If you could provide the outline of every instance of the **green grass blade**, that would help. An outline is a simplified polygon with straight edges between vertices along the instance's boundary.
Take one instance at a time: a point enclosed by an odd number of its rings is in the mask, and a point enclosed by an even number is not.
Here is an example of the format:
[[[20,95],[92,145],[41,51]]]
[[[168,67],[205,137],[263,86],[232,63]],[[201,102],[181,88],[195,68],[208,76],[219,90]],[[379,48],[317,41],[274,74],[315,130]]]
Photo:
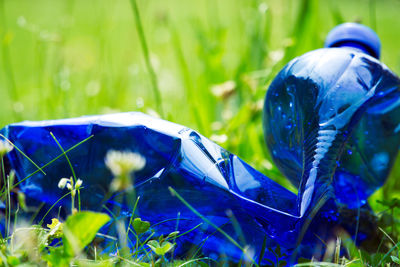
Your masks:
[[[69,192],[65,194],[54,203],[48,210],[42,218],[39,223],[39,225],[42,225],[44,220],[52,209],[63,199],[72,193],[70,192]]]
[[[137,199],[132,210],[132,211],[129,223],[126,230],[126,241],[127,243],[129,229],[132,224],[132,223],[134,216],[135,211],[137,207],[138,202],[139,202],[140,197],[141,196],[137,197]]]
[[[143,52],[144,57],[146,65],[150,78],[157,108],[157,110],[162,117],[164,117],[164,112],[161,97],[161,93],[158,84],[158,79],[150,60],[150,55],[144,31],[141,20],[140,13],[136,0],[130,0],[131,4],[134,15],[134,18],[136,23],[136,27]]]
[[[43,169],[50,165],[57,160],[63,156],[65,155],[62,153],[56,157],[52,160],[44,165],[42,167],[16,183],[14,185],[10,190],[11,190],[17,186],[21,183],[28,179],[40,171],[40,169]],[[67,153],[71,151],[80,145],[84,143],[93,137],[93,135],[92,135],[87,138],[81,141],[72,147],[65,151],[65,153]],[[1,198],[2,196],[3,192],[0,196]]]
[[[212,226],[226,238],[234,245],[238,248],[245,254],[246,252],[246,250],[230,236],[224,231],[216,225],[201,214],[192,206],[176,191],[171,187],[168,187],[169,191],[175,196],[187,207],[195,214],[204,221],[208,224]],[[257,265],[253,259],[251,259],[253,263],[253,264]]]
[[[77,181],[76,173],[75,172],[70,160],[68,156],[61,145],[56,138],[52,132],[50,132],[50,134],[59,147],[66,159],[70,168],[74,179],[74,183],[78,182]],[[80,195],[80,191],[78,188],[77,192],[78,202],[78,211],[81,211],[81,204]]]
[[[40,171],[45,175],[47,174],[42,170],[42,168],[40,167],[31,159],[19,148],[12,143],[9,139],[4,136],[5,135],[0,134],[0,137],[4,138],[9,144],[10,144],[29,161]]]

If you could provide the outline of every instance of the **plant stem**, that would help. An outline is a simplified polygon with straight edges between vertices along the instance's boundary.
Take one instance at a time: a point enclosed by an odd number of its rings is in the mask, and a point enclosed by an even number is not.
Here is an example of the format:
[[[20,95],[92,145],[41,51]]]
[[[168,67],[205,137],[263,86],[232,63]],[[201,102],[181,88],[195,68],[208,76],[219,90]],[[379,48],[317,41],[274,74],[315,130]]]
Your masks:
[[[65,154],[63,153],[61,153],[61,154],[54,158],[52,160],[45,164],[40,168],[30,174],[24,178],[15,183],[11,189],[9,190],[11,190],[20,184],[34,175],[40,171],[44,172],[43,171],[42,169],[43,169],[50,165],[54,162],[60,158]],[[81,141],[64,152],[67,153],[71,151],[77,147],[90,139],[94,137],[94,135],[92,135],[87,138]],[[0,194],[0,197],[2,197],[3,193],[2,191]],[[0,134],[0,136],[4,137],[4,136]],[[16,148],[15,145],[14,147]],[[24,153],[23,155],[25,156]]]
[[[65,151],[52,132],[50,132],[50,134],[57,144],[65,157],[71,170],[73,177],[73,184],[76,184],[77,180],[78,180],[72,164],[70,160]],[[77,197],[78,195],[78,211],[81,211],[81,207],[80,192],[81,191],[77,190],[78,192]],[[72,196],[72,209],[75,209],[74,208],[74,199],[75,197],[73,193]],[[73,210],[72,211],[73,214]]]
[[[205,222],[213,227],[219,232],[228,240],[234,245],[238,248],[244,253],[246,252],[245,249],[223,230],[211,221],[201,214],[193,207],[176,191],[171,187],[168,187],[169,191],[171,192],[173,196],[175,196],[188,208],[195,214]],[[255,266],[258,266],[254,259],[250,258],[250,259]]]
[[[46,217],[50,212],[59,202],[70,194],[71,194],[71,191],[67,193],[57,200],[47,211],[38,224],[38,225],[42,226],[43,222],[44,221]]]
[[[71,213],[73,216],[75,208],[74,206],[75,204],[75,196],[72,192],[71,190]]]
[[[157,77],[153,67],[151,63],[150,58],[148,47],[145,36],[142,24],[139,10],[137,5],[136,0],[130,0],[133,11],[136,24],[136,27],[143,52],[144,57],[147,69],[149,73],[154,94],[155,100],[157,106],[157,110],[162,118],[163,116],[164,118],[164,113],[162,103],[160,90],[159,89]]]
[[[199,132],[205,133],[205,129],[203,125],[199,110],[200,110],[198,103],[199,102],[195,100],[198,98],[194,96],[195,90],[191,80],[190,73],[187,63],[185,59],[180,40],[178,32],[171,25],[171,30],[173,38],[175,51],[178,61],[182,75],[184,83],[187,102],[190,106],[190,110],[195,121],[196,121]]]
[[[10,231],[11,212],[11,208],[10,193],[10,176],[8,176],[7,179],[7,196],[8,210],[7,227],[7,236],[9,235]]]
[[[1,159],[1,164],[3,180],[4,185],[4,190],[7,191],[7,184],[5,170],[4,165],[4,161],[2,156]],[[5,235],[8,236],[7,222],[6,220],[5,229]],[[5,210],[5,217],[7,221],[8,216],[8,212],[7,208]],[[8,193],[6,196],[6,206],[7,207],[8,197]],[[3,238],[2,235],[1,238]],[[1,232],[0,234],[1,236]]]
[[[4,70],[8,80],[11,91],[10,97],[12,102],[16,102],[18,99],[18,94],[17,89],[14,72],[13,73],[13,68],[9,46],[10,41],[4,41],[9,38],[7,38],[7,25],[5,12],[4,7],[5,2],[4,0],[0,0],[0,17],[1,21],[0,21],[3,26],[4,32],[3,36],[0,35],[2,40],[3,64]],[[16,112],[14,108],[12,108],[15,119],[20,119],[20,115]],[[12,105],[14,103],[11,103],[11,107]]]
[[[138,248],[139,238],[137,234],[136,237],[136,241],[135,248],[136,246],[135,251],[135,262],[137,260],[138,252]]]

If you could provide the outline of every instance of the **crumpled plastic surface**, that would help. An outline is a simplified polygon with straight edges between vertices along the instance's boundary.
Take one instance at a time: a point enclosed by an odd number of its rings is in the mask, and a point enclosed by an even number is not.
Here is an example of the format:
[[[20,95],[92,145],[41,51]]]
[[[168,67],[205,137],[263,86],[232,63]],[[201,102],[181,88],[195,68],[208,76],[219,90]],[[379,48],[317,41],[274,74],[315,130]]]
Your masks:
[[[63,153],[49,132],[54,135],[63,148],[67,150],[88,137],[92,138],[67,153],[78,177],[82,179],[84,188],[81,192],[82,209],[103,210],[101,204],[109,190],[112,175],[103,162],[109,150],[129,150],[142,154],[146,159],[145,168],[135,174],[135,190],[140,199],[138,209],[141,219],[150,221],[152,225],[166,221],[158,226],[157,231],[168,234],[176,229],[183,233],[203,223],[199,228],[177,239],[183,252],[189,243],[199,245],[204,241],[203,254],[227,254],[230,258],[238,260],[243,254],[240,249],[216,231],[215,227],[206,224],[176,197],[172,196],[169,187],[175,190],[199,212],[235,239],[243,238],[246,245],[252,245],[251,251],[260,250],[267,232],[282,241],[281,247],[291,247],[296,240],[295,230],[297,226],[298,218],[294,216],[296,208],[296,195],[287,190],[255,170],[236,156],[230,153],[194,131],[180,125],[165,121],[140,113],[121,113],[109,115],[82,117],[83,118],[38,122],[26,122],[10,125],[3,129],[3,134],[25,153],[33,162],[42,167]],[[35,172],[37,173],[19,185],[20,189],[31,198],[53,204],[66,193],[56,186],[61,177],[68,177],[72,174],[66,158],[62,156],[47,167],[43,168],[45,175],[41,172],[25,157],[14,149],[9,155],[10,163],[16,171],[19,181]],[[241,228],[241,234],[235,230],[228,209],[233,214]],[[273,247],[277,244],[273,238],[266,238],[267,245]],[[130,217],[128,207],[122,207],[122,213]],[[68,206],[70,200],[66,198],[62,204]],[[108,204],[119,204],[110,199]],[[180,223],[177,228],[177,217]]]
[[[355,208],[365,204],[368,197],[385,182],[396,158],[400,143],[400,80],[383,64],[374,58],[349,48],[326,48],[313,51],[291,61],[277,76],[269,88],[265,102],[263,122],[266,142],[278,167],[285,175],[300,191],[304,198],[302,210],[309,204],[310,192],[314,192],[315,200],[330,190],[339,203]]]
[[[365,201],[371,193],[384,183],[398,151],[400,126],[400,80],[383,65],[371,57],[350,50],[329,48],[311,52],[290,62],[273,81],[266,97],[264,111],[264,125],[266,142],[278,167],[299,190],[297,195],[287,190],[230,153],[198,133],[186,127],[138,113],[124,113],[50,121],[17,123],[5,127],[0,132],[47,173],[41,172],[25,157],[15,149],[7,155],[12,168],[16,170],[18,181],[31,176],[20,184],[20,188],[30,199],[51,205],[66,193],[57,187],[60,178],[72,176],[71,170],[60,148],[50,134],[54,135],[67,153],[77,175],[83,182],[81,193],[82,209],[104,210],[102,204],[121,206],[121,216],[131,217],[129,206],[117,202],[115,197],[102,203],[109,190],[112,175],[103,162],[108,150],[128,150],[142,154],[146,159],[146,167],[135,174],[134,183],[136,194],[141,197],[137,212],[142,219],[150,221],[158,234],[167,234],[176,230],[182,232],[191,231],[177,239],[177,254],[186,253],[193,246],[200,248],[204,255],[214,258],[224,255],[231,261],[239,261],[246,250],[246,257],[265,264],[281,259],[293,264],[300,257],[321,258],[325,249],[322,241],[334,238],[334,231],[339,225],[355,236],[353,218],[343,214],[343,207],[349,210],[361,208],[369,210]],[[169,191],[170,186],[214,226],[205,222]],[[369,230],[359,226],[357,243],[369,239]],[[234,239],[236,245],[213,227],[217,226]],[[69,151],[74,146],[91,135],[91,138]],[[59,203],[68,207],[69,201],[65,199]]]

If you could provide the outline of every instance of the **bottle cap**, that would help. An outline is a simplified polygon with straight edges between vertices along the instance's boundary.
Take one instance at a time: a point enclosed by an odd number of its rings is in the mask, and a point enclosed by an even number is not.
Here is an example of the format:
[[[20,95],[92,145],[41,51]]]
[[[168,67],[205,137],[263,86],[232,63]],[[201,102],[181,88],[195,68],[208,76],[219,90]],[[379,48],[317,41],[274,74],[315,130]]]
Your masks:
[[[368,27],[358,23],[344,23],[337,26],[330,31],[326,38],[325,43],[325,47],[331,47],[352,46],[360,48],[370,55],[378,59],[380,58],[380,46],[381,48],[380,40],[376,33]]]

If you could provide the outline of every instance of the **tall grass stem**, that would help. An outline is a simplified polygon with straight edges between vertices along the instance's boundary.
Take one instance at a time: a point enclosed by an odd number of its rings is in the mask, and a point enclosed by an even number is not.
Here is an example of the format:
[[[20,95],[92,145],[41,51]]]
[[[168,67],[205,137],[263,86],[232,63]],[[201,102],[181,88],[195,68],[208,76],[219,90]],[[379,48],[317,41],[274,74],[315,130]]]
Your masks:
[[[140,13],[136,0],[130,0],[131,4],[134,15],[134,18],[136,23],[136,27],[143,52],[144,57],[146,66],[149,73],[152,86],[156,104],[157,106],[157,110],[162,117],[164,117],[164,112],[161,97],[161,93],[158,85],[158,81],[157,76],[153,67],[151,63],[149,51],[144,31],[141,20]]]
[[[73,167],[71,162],[65,151],[52,132],[50,132],[50,134],[59,147],[66,159],[71,170],[73,176],[74,182],[75,185],[77,181],[77,179],[76,174]],[[77,192],[78,202],[78,211],[81,211],[81,204],[80,195],[80,191],[78,188]],[[72,194],[72,209],[74,209],[74,202],[75,198]]]
[[[5,170],[4,165],[4,161],[2,156],[1,159],[1,166],[3,179],[3,183],[4,191],[7,191],[7,182]],[[9,200],[8,199],[8,193],[6,196],[6,203],[5,216],[6,220],[5,227],[5,235],[8,236],[8,231],[7,227],[8,223],[7,221],[8,215],[9,210],[8,212],[7,205]],[[0,234],[1,236],[1,232],[0,230]]]
[[[5,0],[0,0],[0,23],[2,24],[4,32],[1,41],[3,57],[3,67],[10,86],[11,92],[10,96],[12,101],[15,102],[18,100],[18,96],[17,87],[15,79],[15,75],[13,70],[13,66],[9,46],[10,41],[5,41],[12,37],[7,37],[8,34],[7,29],[8,31],[6,19],[5,4]],[[15,109],[11,108],[16,119],[19,119],[19,116]],[[10,106],[12,107],[12,102]]]

